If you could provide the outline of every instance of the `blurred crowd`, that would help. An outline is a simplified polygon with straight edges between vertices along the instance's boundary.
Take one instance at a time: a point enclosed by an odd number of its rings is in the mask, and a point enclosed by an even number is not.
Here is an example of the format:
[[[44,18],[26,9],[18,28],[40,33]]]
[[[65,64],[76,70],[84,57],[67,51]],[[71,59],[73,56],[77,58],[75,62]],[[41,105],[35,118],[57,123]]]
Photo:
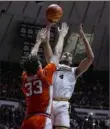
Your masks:
[[[23,98],[23,95],[21,89],[21,78],[17,72],[13,71],[7,71],[3,72],[5,71],[0,71],[0,90],[1,88],[0,93],[0,98],[14,98],[20,100],[24,99]]]
[[[0,129],[20,129],[21,124],[24,117],[24,110],[20,111],[22,110],[18,108],[13,108],[7,105],[4,105],[0,107]],[[74,111],[70,113],[71,123],[71,128],[69,129],[109,129],[108,125],[110,125],[110,119],[108,118],[101,117],[103,118],[101,119],[96,119],[91,116],[93,115],[86,116],[83,118],[78,116],[77,113],[76,111],[75,113],[75,109]]]
[[[104,118],[98,119],[92,118],[91,114],[90,116],[87,117],[86,115],[85,118],[77,117],[79,116],[74,116],[74,119],[71,119],[71,128],[69,129],[109,129],[109,120],[110,122],[109,118]]]
[[[77,92],[74,92],[72,97],[70,101],[71,101],[72,104],[76,107],[92,108],[96,109],[100,108],[98,109],[108,109],[109,107],[109,90],[105,87],[108,87],[104,85],[104,83],[98,80],[96,80],[96,82],[91,83],[87,83],[83,78],[79,78],[76,84],[76,88],[75,91]],[[78,89],[78,84],[80,88],[80,90],[78,90]]]
[[[98,118],[94,117],[94,115],[90,113],[87,115],[83,116],[79,116],[78,113],[79,112],[76,112],[75,108],[71,106],[70,115],[70,117],[71,121],[70,119],[71,128],[69,129],[109,129],[110,125],[110,118],[105,116]]]
[[[9,84],[5,82],[6,83],[1,83],[0,86],[0,90],[1,88],[0,93],[0,98],[12,98],[16,99],[21,100],[23,99],[23,95],[21,89],[21,84],[19,80],[13,80],[13,83],[11,84]]]
[[[18,108],[13,108],[7,105],[2,105],[0,108],[0,129],[20,129],[21,123],[24,117],[24,112],[23,112]]]

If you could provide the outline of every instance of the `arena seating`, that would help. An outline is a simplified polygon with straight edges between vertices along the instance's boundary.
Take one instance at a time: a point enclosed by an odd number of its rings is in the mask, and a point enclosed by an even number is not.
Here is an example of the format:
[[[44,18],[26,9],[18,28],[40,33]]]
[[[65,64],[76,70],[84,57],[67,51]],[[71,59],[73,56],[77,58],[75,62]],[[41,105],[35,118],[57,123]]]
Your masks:
[[[20,126],[22,121],[24,117],[24,113],[23,111],[21,112],[22,111],[18,108],[14,109],[15,108],[11,108],[7,106],[1,106],[0,109],[0,129],[20,129]],[[82,118],[78,117],[77,112],[74,112],[72,117],[71,118],[71,128],[69,129],[109,129],[108,124],[109,123],[110,125],[110,119],[108,118],[103,118],[102,116],[102,119],[98,120],[100,119],[96,119],[92,118],[92,116],[91,115],[87,117],[85,115],[85,118]]]

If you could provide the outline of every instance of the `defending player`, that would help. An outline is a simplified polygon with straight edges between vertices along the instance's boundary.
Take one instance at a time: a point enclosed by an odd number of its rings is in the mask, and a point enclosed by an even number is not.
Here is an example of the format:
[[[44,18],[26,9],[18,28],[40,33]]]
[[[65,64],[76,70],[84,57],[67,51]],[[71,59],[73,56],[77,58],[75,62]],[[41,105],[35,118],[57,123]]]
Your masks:
[[[56,65],[59,63],[59,59],[61,55],[63,46],[63,42],[62,33],[59,37],[58,42],[55,48],[57,50],[55,54],[52,57],[50,61],[44,69],[42,69],[42,66],[40,62],[37,57],[38,50],[41,43],[45,41],[47,33],[47,29],[41,29],[43,30],[39,31],[36,39],[36,43],[30,54],[26,59],[24,62],[24,71],[22,75],[22,89],[25,96],[26,106],[26,116],[22,124],[22,125],[21,129],[52,129],[51,114],[51,109],[53,90],[51,85],[52,83],[52,76],[56,69]],[[48,52],[51,52],[51,48],[47,46]],[[65,31],[62,27],[61,32],[64,31]]]
[[[59,63],[57,71],[54,73],[53,86],[53,91],[54,89],[53,96],[53,122],[55,129],[65,129],[70,128],[70,123],[69,114],[68,107],[69,109],[69,104],[68,100],[70,99],[72,94],[74,90],[75,85],[77,78],[87,70],[92,63],[94,58],[94,55],[87,39],[86,38],[82,28],[82,25],[80,25],[80,29],[79,33],[84,43],[86,51],[87,56],[88,57],[83,60],[82,61],[79,65],[79,66],[75,68],[76,67],[70,67],[70,66],[72,62],[72,56],[69,52],[65,52],[62,56],[60,60],[60,65]]]

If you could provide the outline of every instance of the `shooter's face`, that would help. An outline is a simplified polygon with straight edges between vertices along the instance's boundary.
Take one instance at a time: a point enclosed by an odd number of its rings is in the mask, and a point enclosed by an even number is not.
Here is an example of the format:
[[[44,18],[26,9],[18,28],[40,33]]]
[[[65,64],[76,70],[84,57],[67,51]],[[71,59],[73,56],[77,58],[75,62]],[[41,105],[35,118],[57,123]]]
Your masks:
[[[60,61],[63,63],[70,65],[72,62],[72,54],[68,53],[70,52],[67,52],[63,53],[63,54]]]

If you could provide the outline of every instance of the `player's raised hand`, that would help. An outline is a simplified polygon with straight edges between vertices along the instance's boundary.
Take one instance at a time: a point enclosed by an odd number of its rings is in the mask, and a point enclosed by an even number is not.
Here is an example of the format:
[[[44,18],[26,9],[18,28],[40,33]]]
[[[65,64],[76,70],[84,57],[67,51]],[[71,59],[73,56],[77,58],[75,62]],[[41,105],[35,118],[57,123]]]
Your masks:
[[[58,26],[58,30],[59,34],[63,36],[64,37],[67,35],[69,27],[68,26],[66,22],[64,22],[63,24],[62,22],[61,30]]]
[[[80,38],[82,38],[83,40],[84,36],[84,32],[82,26],[82,24],[80,24],[79,27],[79,32]]]
[[[36,38],[36,41],[39,40],[42,42],[45,40],[47,33],[47,29],[45,28],[41,28],[43,29],[39,30]]]

